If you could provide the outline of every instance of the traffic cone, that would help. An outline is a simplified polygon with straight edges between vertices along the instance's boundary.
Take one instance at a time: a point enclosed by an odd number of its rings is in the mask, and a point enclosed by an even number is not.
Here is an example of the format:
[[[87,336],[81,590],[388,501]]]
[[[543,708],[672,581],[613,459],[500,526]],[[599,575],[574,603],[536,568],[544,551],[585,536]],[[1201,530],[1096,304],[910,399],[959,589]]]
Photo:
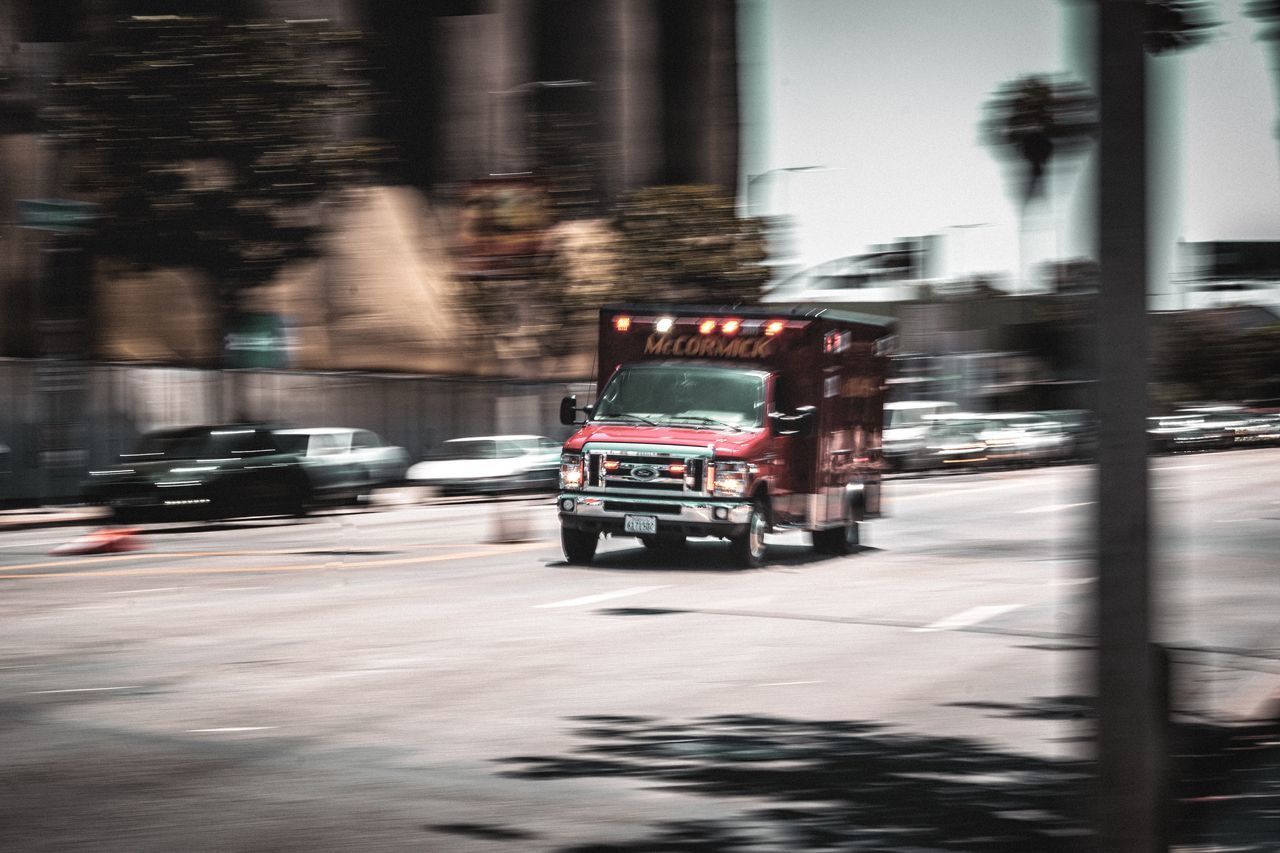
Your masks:
[[[72,541],[56,547],[49,552],[52,555],[78,555],[108,553],[120,553],[138,550],[144,548],[137,528],[103,528],[79,537]]]

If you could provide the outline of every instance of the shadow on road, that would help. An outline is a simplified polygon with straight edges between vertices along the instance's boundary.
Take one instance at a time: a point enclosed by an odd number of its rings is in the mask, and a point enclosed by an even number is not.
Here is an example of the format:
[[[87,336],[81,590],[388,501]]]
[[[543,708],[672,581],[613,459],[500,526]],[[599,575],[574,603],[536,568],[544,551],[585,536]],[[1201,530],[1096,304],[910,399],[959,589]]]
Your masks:
[[[598,553],[589,566],[574,565],[561,560],[546,563],[549,567],[568,566],[605,571],[692,571],[749,572],[833,562],[846,558],[818,553],[808,545],[769,543],[765,565],[757,569],[745,568],[734,563],[727,544],[716,540],[689,541],[683,548],[665,549],[649,549],[637,543],[632,547]],[[877,553],[880,549],[863,545],[857,554]]]
[[[579,845],[565,849],[574,853],[685,851],[864,849],[1041,852],[1088,850],[1091,841],[1083,808],[1091,775],[1088,763],[1050,760],[1002,751],[976,740],[905,732],[876,722],[806,720],[754,715],[721,715],[685,721],[626,716],[575,717],[583,744],[570,755],[509,758],[504,775],[539,780],[590,777],[629,777],[697,796],[756,798],[759,804],[745,807],[735,818],[667,822],[653,827],[649,836],[621,843]]]
[[[503,775],[530,780],[625,777],[690,795],[755,799],[733,818],[659,822],[645,837],[622,842],[574,845],[561,853],[659,853],[663,851],[742,851],[760,849],[938,850],[1010,853],[1084,851],[1096,847],[1090,820],[1094,766],[1087,760],[1055,760],[1008,751],[979,740],[908,732],[879,722],[806,720],[768,716],[718,715],[685,721],[636,716],[589,716],[573,718],[581,745],[567,755],[514,757],[503,761]],[[1170,841],[1187,849],[1276,850],[1276,806],[1280,798],[1280,731],[1274,723],[1240,726],[1181,720],[1170,728]],[[963,705],[1014,718],[1082,721],[1091,730],[1095,710],[1089,696],[1040,697],[1021,704],[976,702]]]

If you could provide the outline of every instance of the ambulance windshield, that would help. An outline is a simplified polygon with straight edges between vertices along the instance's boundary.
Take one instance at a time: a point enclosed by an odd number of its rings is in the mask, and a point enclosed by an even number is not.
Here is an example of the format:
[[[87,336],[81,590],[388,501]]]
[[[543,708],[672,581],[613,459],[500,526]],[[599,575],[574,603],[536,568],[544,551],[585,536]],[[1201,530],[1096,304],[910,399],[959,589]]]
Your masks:
[[[599,421],[627,421],[652,424],[741,429],[763,426],[765,410],[765,372],[721,367],[662,364],[624,366],[610,379],[599,399],[592,419]]]

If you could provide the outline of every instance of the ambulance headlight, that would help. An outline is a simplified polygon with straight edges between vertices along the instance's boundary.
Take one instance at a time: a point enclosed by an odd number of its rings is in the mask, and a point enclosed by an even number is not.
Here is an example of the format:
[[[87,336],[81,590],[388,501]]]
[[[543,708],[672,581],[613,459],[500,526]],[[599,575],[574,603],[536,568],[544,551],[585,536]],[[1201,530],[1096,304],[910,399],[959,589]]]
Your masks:
[[[740,497],[746,494],[750,482],[751,472],[751,467],[748,463],[739,461],[715,461],[714,468],[711,493],[716,496],[731,497]]]
[[[584,462],[582,454],[562,454],[559,473],[559,488],[566,490],[580,490],[584,483]]]

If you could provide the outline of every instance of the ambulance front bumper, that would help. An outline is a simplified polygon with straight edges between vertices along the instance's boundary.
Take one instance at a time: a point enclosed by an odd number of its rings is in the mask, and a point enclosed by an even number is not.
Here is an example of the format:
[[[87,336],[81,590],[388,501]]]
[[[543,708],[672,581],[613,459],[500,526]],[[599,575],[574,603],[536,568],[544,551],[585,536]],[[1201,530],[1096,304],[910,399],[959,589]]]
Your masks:
[[[649,498],[637,499],[564,492],[557,499],[561,525],[566,528],[628,536],[657,535],[674,535],[727,538],[741,535],[746,532],[753,504],[742,500],[666,500]],[[653,534],[647,533],[649,523],[647,519],[653,519]]]

